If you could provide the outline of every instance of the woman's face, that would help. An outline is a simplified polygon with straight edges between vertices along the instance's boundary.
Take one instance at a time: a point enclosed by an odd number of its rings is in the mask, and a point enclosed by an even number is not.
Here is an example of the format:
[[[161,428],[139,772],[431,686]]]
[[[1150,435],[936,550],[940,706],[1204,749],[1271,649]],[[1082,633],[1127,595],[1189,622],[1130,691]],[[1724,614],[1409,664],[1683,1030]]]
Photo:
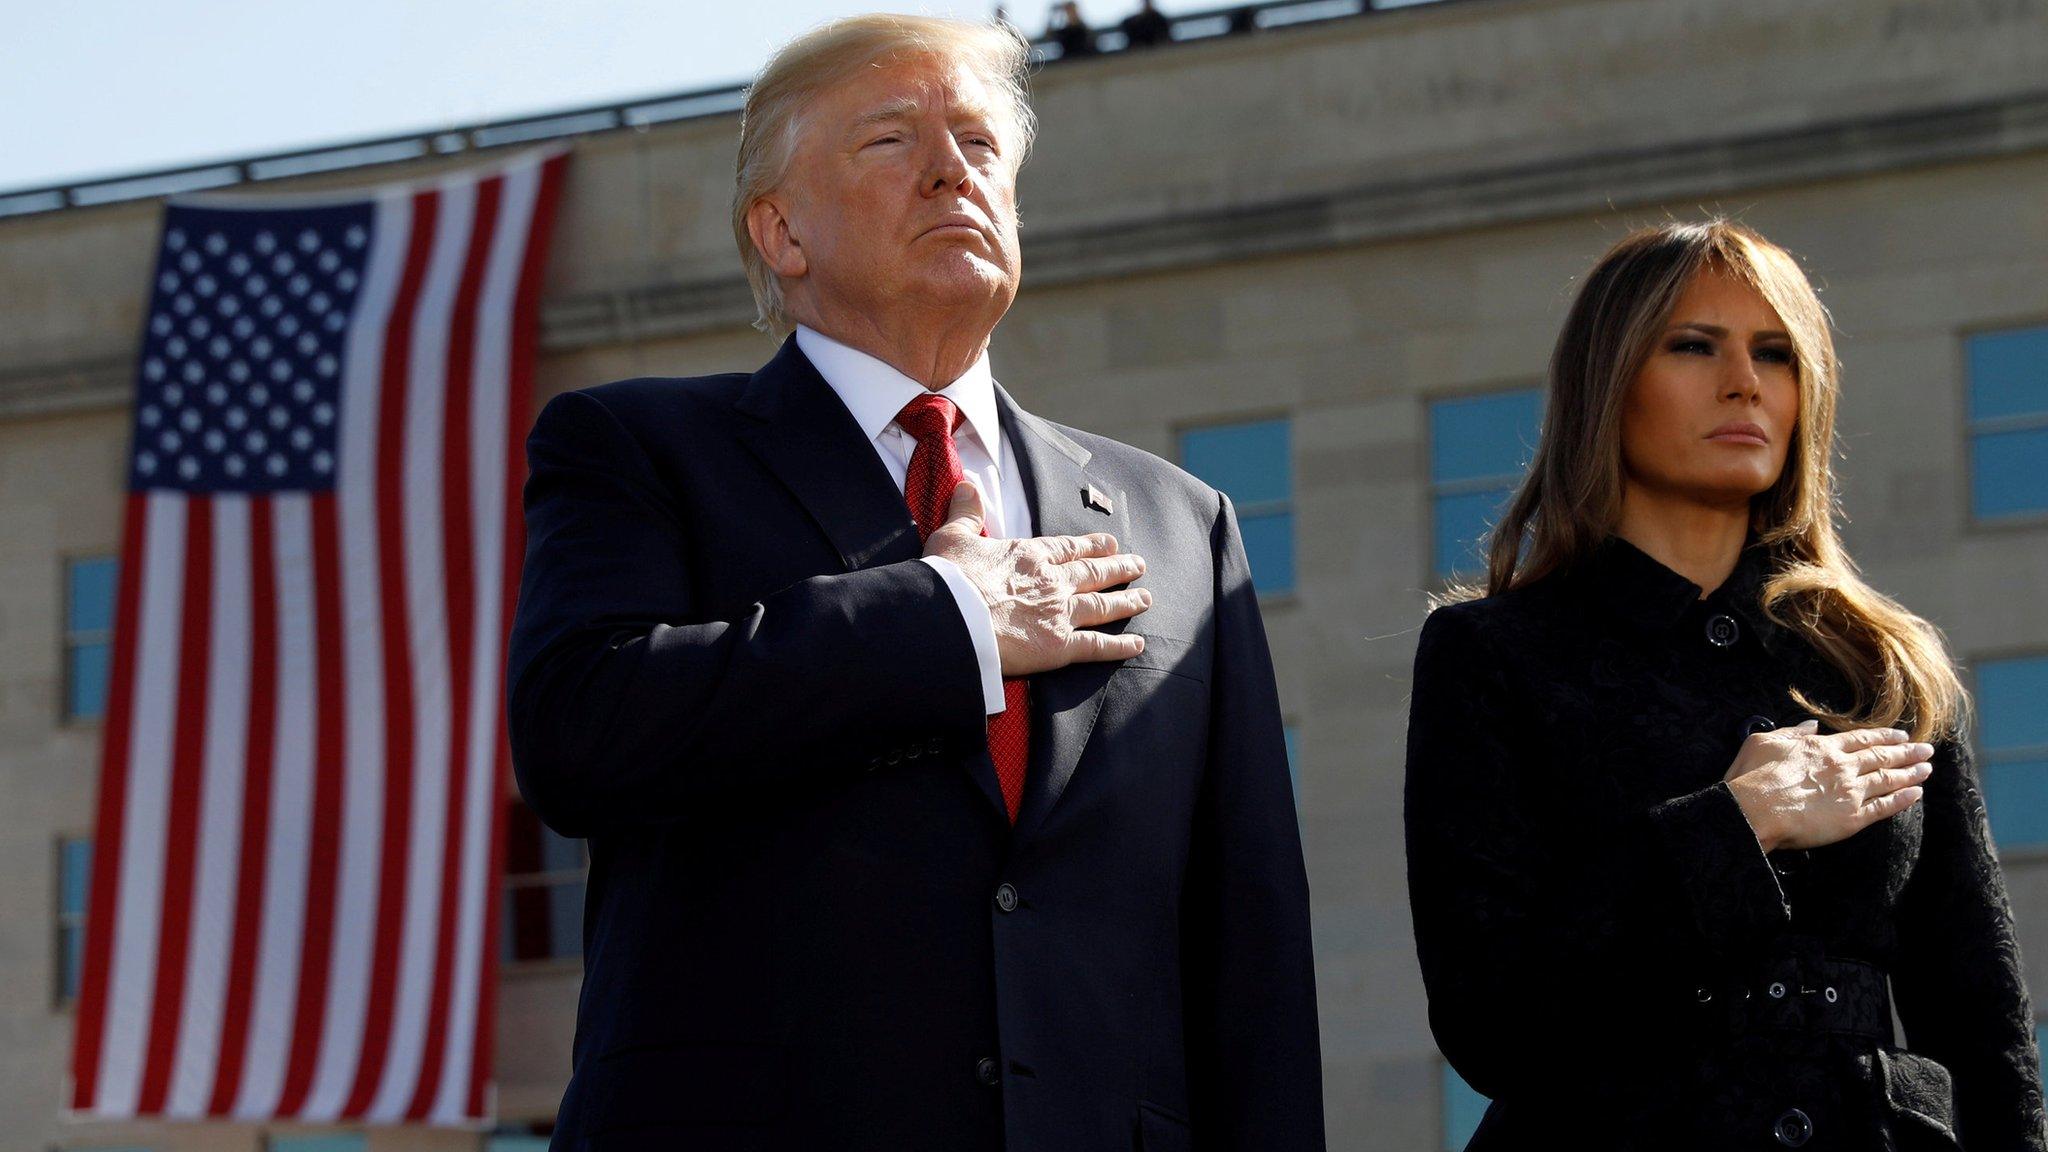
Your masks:
[[[1696,275],[1678,299],[1667,324],[1625,396],[1621,427],[1622,450],[1627,484],[1661,496],[1716,506],[1742,506],[1774,484],[1785,466],[1800,404],[1793,344],[1775,312],[1755,289],[1714,264]]]

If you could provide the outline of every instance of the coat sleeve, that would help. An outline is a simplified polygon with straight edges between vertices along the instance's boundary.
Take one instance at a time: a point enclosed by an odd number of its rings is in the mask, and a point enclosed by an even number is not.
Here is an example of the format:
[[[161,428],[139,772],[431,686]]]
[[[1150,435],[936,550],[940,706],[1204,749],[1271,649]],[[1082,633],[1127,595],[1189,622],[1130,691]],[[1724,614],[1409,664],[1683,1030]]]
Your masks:
[[[1314,1152],[1325,1147],[1319,1038],[1307,881],[1272,663],[1237,523],[1228,499],[1219,496],[1211,543],[1215,566],[1214,656],[1210,689],[1209,741],[1182,899],[1182,951],[1189,1089],[1197,1149],[1218,1152]]]
[[[659,825],[705,811],[734,793],[802,789],[808,773],[857,772],[872,753],[908,737],[981,740],[985,722],[977,660],[970,634],[939,572],[917,560],[803,580],[766,597],[732,619],[705,619],[692,601],[689,557],[717,543],[687,540],[688,524],[637,441],[596,395],[574,392],[555,397],[542,411],[527,442],[530,473],[525,492],[526,552],[508,662],[508,723],[514,766],[523,793],[542,820],[566,836],[584,836],[607,826]]]
[[[2033,1016],[2003,878],[1990,837],[1985,807],[1971,756],[1960,739],[1941,741],[1923,794],[1923,837],[1918,861],[1902,895],[1899,910],[1899,958],[1892,973],[1895,998],[1909,1047],[1947,1066],[1953,1078],[1958,1134],[1965,1148],[2048,1149]]]
[[[1638,812],[1609,817],[1559,810],[1550,780],[1561,768],[1541,759],[1537,725],[1470,611],[1448,606],[1430,614],[1419,638],[1412,687],[1404,805],[1411,909],[1433,1033],[1440,1049],[1460,1075],[1480,1094],[1533,1101],[1583,1099],[1592,1080],[1634,1074],[1613,1059],[1531,1059],[1532,1036],[1562,1051],[1629,1051],[1631,1029],[1642,1026],[1639,995],[1663,995],[1653,981],[1669,981],[1673,958],[1652,953],[1658,939],[1691,938],[1688,919],[1712,942],[1782,928],[1790,918],[1774,872],[1726,786],[1718,784]]]

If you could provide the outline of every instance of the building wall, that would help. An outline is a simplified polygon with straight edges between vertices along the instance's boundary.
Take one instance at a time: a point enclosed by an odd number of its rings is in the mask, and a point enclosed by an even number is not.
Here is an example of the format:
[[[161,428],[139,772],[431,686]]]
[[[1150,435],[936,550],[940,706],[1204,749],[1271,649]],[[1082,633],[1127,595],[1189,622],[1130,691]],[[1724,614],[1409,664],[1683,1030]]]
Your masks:
[[[1632,222],[1733,211],[1801,256],[1836,318],[1845,365],[1840,469],[1850,545],[1874,583],[1938,622],[1965,659],[2048,650],[2048,526],[1973,527],[1968,516],[1962,336],[1979,328],[2048,321],[2048,2],[2028,0],[1465,0],[1358,20],[1048,69],[1036,84],[1042,136],[1024,181],[1026,288],[992,347],[996,375],[1035,411],[1172,457],[1180,429],[1268,415],[1291,419],[1297,588],[1265,604],[1286,716],[1299,733],[1301,815],[1310,872],[1332,1148],[1419,1152],[1441,1146],[1440,1078],[1410,939],[1399,831],[1408,669],[1430,577],[1428,401],[1538,383],[1575,279]],[[98,732],[60,720],[63,558],[116,550],[128,383],[155,238],[156,206],[136,203],[0,221],[0,799],[0,1110],[14,1119],[6,1146],[256,1147],[254,1128],[72,1125],[57,1114],[71,1018],[53,1005],[55,838],[90,833]],[[773,351],[749,319],[727,222],[732,116],[584,138],[571,174],[546,292],[542,395],[625,376],[749,369]],[[507,973],[498,1036],[502,1115],[546,1118],[564,1083],[579,973],[572,961]],[[2037,1002],[2048,988],[2048,861],[2007,861]],[[474,1147],[474,1136],[388,1131],[371,1148]],[[434,168],[421,163],[293,181],[295,187],[345,186]]]

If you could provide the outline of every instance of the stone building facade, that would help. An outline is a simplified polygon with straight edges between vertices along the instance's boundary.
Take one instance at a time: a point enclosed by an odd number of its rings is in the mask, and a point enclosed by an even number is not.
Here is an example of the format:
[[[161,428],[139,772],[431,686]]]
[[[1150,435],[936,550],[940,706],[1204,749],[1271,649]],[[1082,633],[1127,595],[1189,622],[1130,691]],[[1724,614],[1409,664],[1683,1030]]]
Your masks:
[[[1026,287],[991,351],[996,374],[1029,408],[1180,460],[1229,489],[1262,525],[1254,554],[1288,722],[1312,889],[1331,1148],[1428,1152],[1468,1131],[1473,1111],[1433,1049],[1410,935],[1399,824],[1407,678],[1424,602],[1522,462],[1547,358],[1576,277],[1631,223],[1728,211],[1800,254],[1835,317],[1846,367],[1840,464],[1849,543],[1873,582],[1943,626],[1983,698],[1977,733],[2038,1002],[2048,991],[2048,422],[2048,4],[2040,0],[1458,0],[1050,66],[1035,81],[1041,139],[1022,180]],[[63,993],[78,840],[91,835],[99,734],[90,714],[96,589],[118,544],[129,393],[159,209],[149,200],[0,217],[0,975],[0,1145],[27,1148],[477,1149],[480,1134],[70,1123],[59,1109],[72,1020]],[[629,376],[747,369],[773,352],[751,319],[727,218],[736,117],[718,114],[579,137],[545,291],[541,395]],[[579,967],[573,957],[577,848],[530,834],[535,852],[511,900],[521,911],[498,1007],[499,1149],[526,1147],[512,1130],[547,1121],[566,1079]],[[429,174],[459,157],[353,169],[281,182],[298,189]]]

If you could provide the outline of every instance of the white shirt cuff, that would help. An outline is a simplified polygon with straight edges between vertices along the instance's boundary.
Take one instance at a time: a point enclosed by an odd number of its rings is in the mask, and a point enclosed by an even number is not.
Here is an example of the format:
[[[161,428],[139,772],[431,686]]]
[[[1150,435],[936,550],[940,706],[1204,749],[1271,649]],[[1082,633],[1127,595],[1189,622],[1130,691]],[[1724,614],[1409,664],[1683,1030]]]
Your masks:
[[[1002,681],[1000,657],[990,612],[979,592],[954,562],[942,557],[928,556],[920,558],[941,575],[951,592],[970,633],[979,665],[986,713],[993,716],[1006,710],[1006,704]]]

